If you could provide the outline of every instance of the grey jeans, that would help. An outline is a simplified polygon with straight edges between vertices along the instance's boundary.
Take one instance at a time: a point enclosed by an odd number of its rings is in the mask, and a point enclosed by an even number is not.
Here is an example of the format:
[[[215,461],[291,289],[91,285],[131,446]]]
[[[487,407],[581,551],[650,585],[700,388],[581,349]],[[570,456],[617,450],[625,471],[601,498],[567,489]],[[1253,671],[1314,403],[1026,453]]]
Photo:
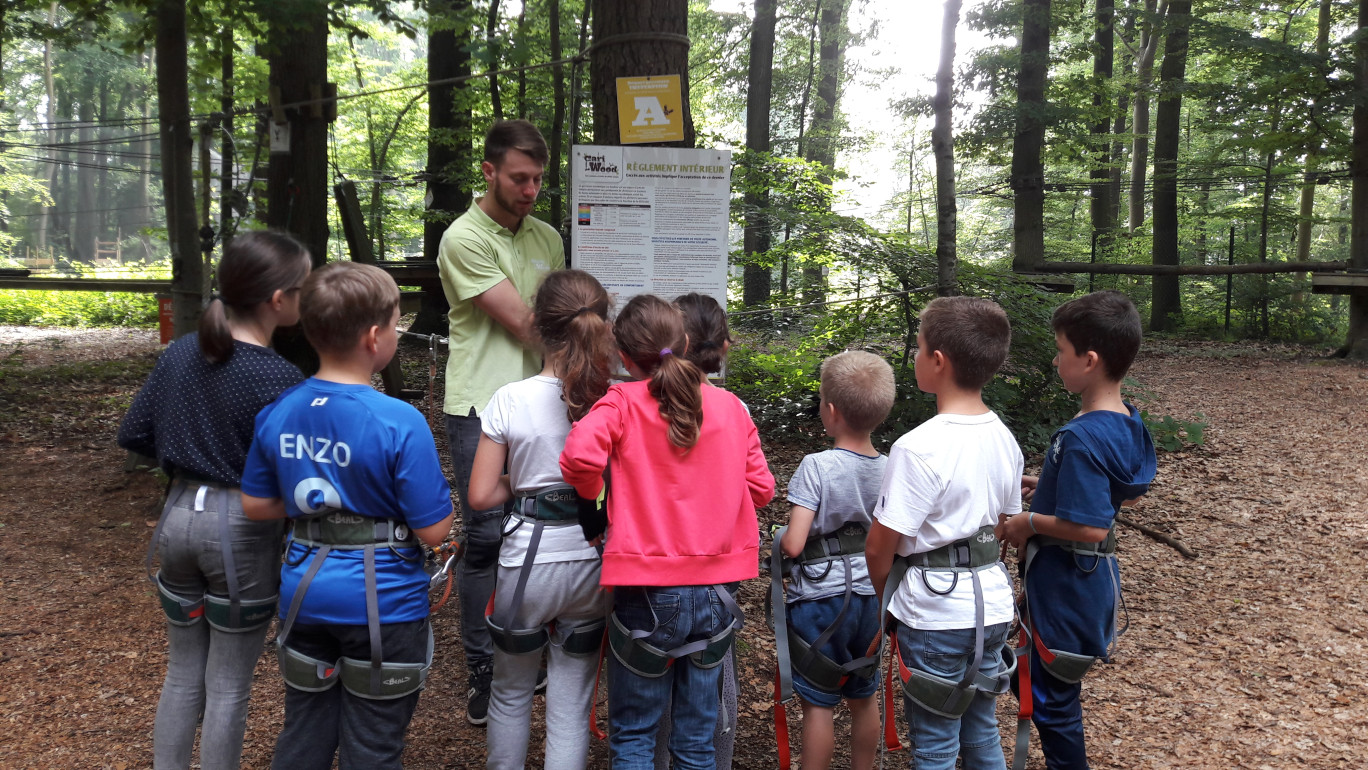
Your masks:
[[[484,618],[484,611],[495,587],[497,563],[502,537],[503,507],[475,511],[468,502],[468,490],[473,461],[482,432],[480,419],[472,408],[467,416],[446,415],[446,429],[456,488],[462,511],[462,531],[465,541],[465,553],[458,565],[457,574],[460,608],[460,629],[467,665],[492,659],[494,649]]]
[[[545,767],[560,770],[582,770],[587,764],[590,734],[589,724],[599,660],[599,655],[570,655],[562,647],[571,631],[604,619],[608,595],[599,586],[601,560],[596,559],[533,564],[521,609],[514,620],[517,628],[530,628],[552,623],[547,666]],[[514,656],[496,648],[487,733],[489,770],[522,770],[528,749],[534,691],[543,658],[540,652]],[[504,612],[512,600],[520,568],[499,567],[495,611]]]
[[[235,633],[216,630],[202,619],[190,626],[168,625],[168,667],[154,722],[154,769],[180,769],[189,768],[197,723],[203,712],[199,766],[205,770],[239,767],[253,672],[270,624],[252,631]],[[172,593],[194,601],[208,593],[226,597],[229,593],[222,552],[221,517],[227,515],[238,586],[242,600],[264,599],[277,595],[283,522],[253,522],[243,516],[239,491],[204,495],[203,510],[195,511],[200,484],[177,482],[172,486],[159,539],[162,584]],[[226,502],[227,511],[217,509]]]

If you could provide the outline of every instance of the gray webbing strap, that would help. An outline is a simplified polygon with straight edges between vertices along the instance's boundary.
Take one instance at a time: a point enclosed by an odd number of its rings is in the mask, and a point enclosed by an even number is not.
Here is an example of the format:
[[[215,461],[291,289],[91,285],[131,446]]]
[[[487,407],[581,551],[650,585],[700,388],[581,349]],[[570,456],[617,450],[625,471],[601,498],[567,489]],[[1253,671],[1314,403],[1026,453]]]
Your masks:
[[[304,596],[310,584],[322,566],[332,547],[327,544],[322,544],[315,555],[292,597],[291,604],[276,640],[278,645],[284,645],[300,610]]]
[[[985,609],[982,586],[978,570],[971,572],[975,606],[975,651],[973,660],[960,683],[960,689],[967,690],[974,682],[982,663],[985,643]]]
[[[534,522],[525,558],[519,572],[511,603],[507,606],[507,612],[502,614],[500,619],[491,618],[505,635],[511,635],[514,630],[512,623],[516,619],[525,595],[525,591],[543,532],[544,522],[537,518]]]
[[[364,571],[366,612],[370,643],[370,685],[372,694],[381,693],[383,655],[379,616],[377,582],[375,563],[375,545],[371,544],[364,549]]]
[[[222,557],[230,603],[229,616],[229,627],[235,629],[240,627],[241,606],[240,589],[238,581],[229,520],[229,507],[230,499],[228,490],[220,487],[215,490],[218,498],[218,512]]]
[[[146,553],[144,569],[146,577],[155,585],[158,583],[156,577],[152,570],[152,564],[158,547],[160,534],[163,530],[168,514],[174,502],[173,493],[176,488],[176,483],[173,479],[168,482],[165,502],[154,530]]]
[[[665,652],[665,656],[672,659],[678,659],[706,649],[724,635],[740,629],[744,622],[744,614],[724,585],[714,583],[711,587],[732,616],[733,620],[729,627],[712,638],[702,639],[689,642]],[[653,607],[647,602],[652,614],[652,627],[648,629],[630,630],[627,636],[632,642],[649,637],[658,629],[658,618]]]
[[[793,696],[793,688],[791,678],[791,664],[785,602],[782,580],[782,562],[783,556],[781,541],[788,527],[782,527],[773,535],[771,550],[771,581],[770,604],[775,632],[777,665],[780,690],[778,697],[781,703],[787,701]]]
[[[840,558],[845,569],[843,602],[841,608],[833,622],[812,642],[803,657],[799,659],[797,665],[800,670],[805,669],[811,662],[812,658],[819,654],[819,650],[825,645],[843,623],[847,614],[853,594],[852,567],[849,555],[842,554]]]

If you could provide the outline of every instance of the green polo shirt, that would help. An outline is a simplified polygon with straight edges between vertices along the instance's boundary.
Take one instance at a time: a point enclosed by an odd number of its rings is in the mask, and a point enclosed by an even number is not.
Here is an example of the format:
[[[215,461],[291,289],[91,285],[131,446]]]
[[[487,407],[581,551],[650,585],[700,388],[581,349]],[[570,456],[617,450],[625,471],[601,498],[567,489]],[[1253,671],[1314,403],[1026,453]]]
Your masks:
[[[540,352],[524,349],[516,337],[473,304],[473,299],[508,278],[530,308],[541,278],[549,271],[564,268],[563,240],[555,228],[533,217],[526,217],[515,234],[493,220],[479,207],[479,199],[443,233],[438,256],[439,273],[449,306],[449,357],[447,362],[444,412],[465,417],[473,406],[477,413],[485,408],[495,391],[502,386],[534,375],[541,370]]]

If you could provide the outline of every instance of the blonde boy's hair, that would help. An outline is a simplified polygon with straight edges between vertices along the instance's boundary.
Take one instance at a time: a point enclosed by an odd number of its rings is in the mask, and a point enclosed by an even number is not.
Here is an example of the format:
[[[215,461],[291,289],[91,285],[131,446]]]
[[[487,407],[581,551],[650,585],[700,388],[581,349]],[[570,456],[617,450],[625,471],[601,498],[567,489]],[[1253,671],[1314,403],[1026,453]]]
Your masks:
[[[339,353],[348,351],[356,345],[362,334],[373,326],[383,327],[391,323],[393,312],[398,306],[400,298],[398,287],[389,275],[376,266],[346,261],[331,263],[312,272],[302,287],[300,299],[300,316],[306,338],[320,352]]]
[[[1004,363],[1010,349],[1011,327],[1005,311],[993,301],[981,298],[957,296],[937,298],[928,303],[920,315],[921,333],[929,352],[941,351],[953,365],[955,385],[967,390],[981,390]]]
[[[847,351],[828,358],[822,363],[820,373],[822,401],[835,405],[848,425],[853,429],[863,433],[871,432],[888,416],[895,398],[895,385],[892,367],[882,358],[866,351]]]

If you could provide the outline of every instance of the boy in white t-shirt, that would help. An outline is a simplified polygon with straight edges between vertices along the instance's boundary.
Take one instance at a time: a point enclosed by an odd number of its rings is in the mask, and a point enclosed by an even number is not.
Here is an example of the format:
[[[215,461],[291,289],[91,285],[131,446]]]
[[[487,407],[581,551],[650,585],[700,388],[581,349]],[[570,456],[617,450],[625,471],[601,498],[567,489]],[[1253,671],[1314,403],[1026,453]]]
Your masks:
[[[895,640],[916,770],[952,770],[959,755],[966,770],[1006,767],[995,716],[995,698],[1009,686],[1011,662],[1002,653],[1014,612],[1012,586],[992,530],[1000,515],[1020,513],[1023,456],[1012,434],[982,400],[982,389],[1004,362],[1010,345],[1010,326],[1004,311],[992,301],[964,296],[932,300],[922,312],[914,370],[918,388],[936,396],[938,414],[899,439],[892,447],[866,547],[866,559],[873,586],[897,624]]]

